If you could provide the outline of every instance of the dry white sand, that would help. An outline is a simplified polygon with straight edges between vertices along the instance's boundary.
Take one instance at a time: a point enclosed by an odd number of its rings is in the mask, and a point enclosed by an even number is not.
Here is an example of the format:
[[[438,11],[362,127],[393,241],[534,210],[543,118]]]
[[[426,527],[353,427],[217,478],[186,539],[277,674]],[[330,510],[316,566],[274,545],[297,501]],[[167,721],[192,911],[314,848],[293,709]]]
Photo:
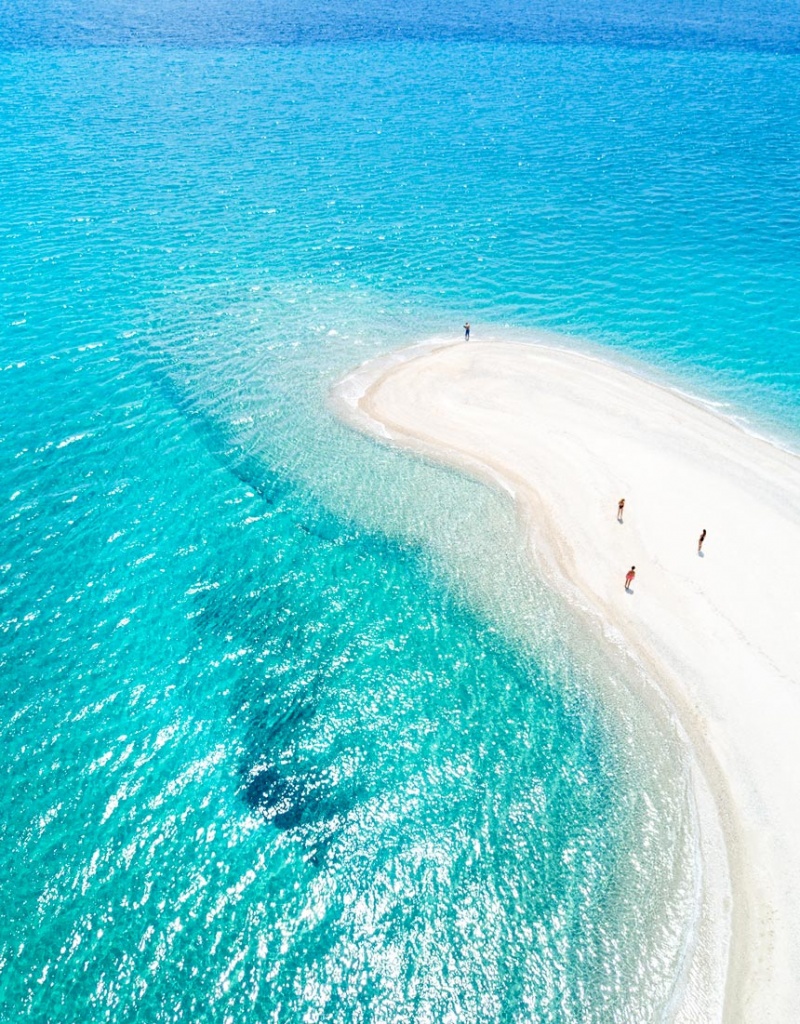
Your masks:
[[[339,386],[337,399],[350,421],[368,431],[498,481],[515,495],[537,564],[609,636],[615,634],[670,698],[717,805],[724,830],[733,902],[730,941],[725,950],[724,1019],[783,1024],[800,1020],[800,458],[746,432],[694,401],[602,361],[560,348],[505,342],[430,343],[366,365]],[[631,564],[637,569],[631,593],[624,589],[624,577]],[[617,501],[626,498],[624,523],[617,523]],[[696,547],[702,528],[708,531],[702,557]]]

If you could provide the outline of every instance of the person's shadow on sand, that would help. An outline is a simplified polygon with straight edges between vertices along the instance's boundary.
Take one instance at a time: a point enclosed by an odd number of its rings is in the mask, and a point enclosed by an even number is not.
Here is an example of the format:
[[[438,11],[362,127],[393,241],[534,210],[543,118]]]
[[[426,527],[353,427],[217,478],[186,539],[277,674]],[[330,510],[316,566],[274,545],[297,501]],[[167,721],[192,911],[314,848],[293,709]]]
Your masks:
[[[701,550],[697,551],[698,557],[703,558],[705,557],[705,552],[704,552]]]
[[[634,592],[633,588],[629,586],[625,586],[625,591],[628,595],[632,595],[635,593]]]

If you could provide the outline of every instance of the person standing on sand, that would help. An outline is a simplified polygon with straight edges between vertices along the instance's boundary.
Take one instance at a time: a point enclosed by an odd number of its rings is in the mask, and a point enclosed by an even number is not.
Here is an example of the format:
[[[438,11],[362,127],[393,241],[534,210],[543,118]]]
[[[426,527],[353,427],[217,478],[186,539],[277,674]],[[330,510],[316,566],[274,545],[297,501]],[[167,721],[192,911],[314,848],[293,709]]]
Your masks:
[[[469,322],[466,322],[464,326],[465,334],[465,341],[469,341],[470,335],[470,326]]]
[[[631,585],[635,578],[635,566],[632,566],[626,575],[625,580],[625,590],[629,591]]]
[[[617,521],[621,523],[623,522],[623,516],[625,504],[625,499],[621,498],[618,503],[618,508]]]
[[[706,529],[703,529],[699,538],[697,551],[699,555],[702,551],[703,544],[706,537],[706,533],[707,533]]]

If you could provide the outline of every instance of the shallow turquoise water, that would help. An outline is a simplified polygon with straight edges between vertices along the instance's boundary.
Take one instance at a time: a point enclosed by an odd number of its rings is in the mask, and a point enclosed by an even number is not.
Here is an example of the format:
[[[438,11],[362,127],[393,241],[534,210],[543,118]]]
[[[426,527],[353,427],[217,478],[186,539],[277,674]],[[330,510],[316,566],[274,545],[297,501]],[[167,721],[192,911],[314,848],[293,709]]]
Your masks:
[[[527,568],[506,502],[466,480],[375,446],[331,420],[324,397],[336,376],[373,354],[472,319],[475,336],[496,324],[548,328],[583,338],[713,400],[795,445],[800,434],[800,225],[797,218],[799,61],[788,55],[446,42],[226,50],[42,50],[5,54],[0,95],[2,572],[0,622],[4,762],[9,805],[0,827],[4,917],[0,929],[0,997],[23,1020],[621,1021],[658,1019],[670,997],[691,925],[695,878],[684,770],[662,728]]]

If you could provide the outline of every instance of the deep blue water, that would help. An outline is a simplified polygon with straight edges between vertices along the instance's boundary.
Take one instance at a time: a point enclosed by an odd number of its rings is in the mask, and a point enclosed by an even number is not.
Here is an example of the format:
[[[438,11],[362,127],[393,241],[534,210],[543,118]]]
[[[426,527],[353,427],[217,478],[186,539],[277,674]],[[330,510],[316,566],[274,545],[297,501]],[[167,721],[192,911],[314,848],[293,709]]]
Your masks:
[[[459,40],[573,44],[619,47],[700,48],[796,53],[800,47],[800,4],[795,0],[766,3],[762,0],[655,0],[651,4],[636,0],[562,0],[546,4],[538,0],[443,0],[433,6],[418,0],[397,4],[328,0],[312,5],[294,0],[239,0],[207,0],[201,5],[182,0],[160,0],[154,3],[132,3],[121,0],[45,0],[34,7],[22,0],[4,0],[0,6],[0,45],[11,47],[149,45],[205,47],[412,40],[449,41]]]
[[[0,7],[0,473],[0,700],[8,809],[1,824],[0,1006],[13,1020],[623,1021],[660,1019],[673,991],[693,918],[692,826],[681,759],[657,722],[529,569],[505,501],[471,482],[375,445],[334,422],[324,400],[333,380],[366,357],[472,319],[475,335],[496,324],[561,331],[698,393],[793,445],[800,439],[800,158],[796,5],[559,7],[439,6],[434,15],[384,8],[45,6]]]

